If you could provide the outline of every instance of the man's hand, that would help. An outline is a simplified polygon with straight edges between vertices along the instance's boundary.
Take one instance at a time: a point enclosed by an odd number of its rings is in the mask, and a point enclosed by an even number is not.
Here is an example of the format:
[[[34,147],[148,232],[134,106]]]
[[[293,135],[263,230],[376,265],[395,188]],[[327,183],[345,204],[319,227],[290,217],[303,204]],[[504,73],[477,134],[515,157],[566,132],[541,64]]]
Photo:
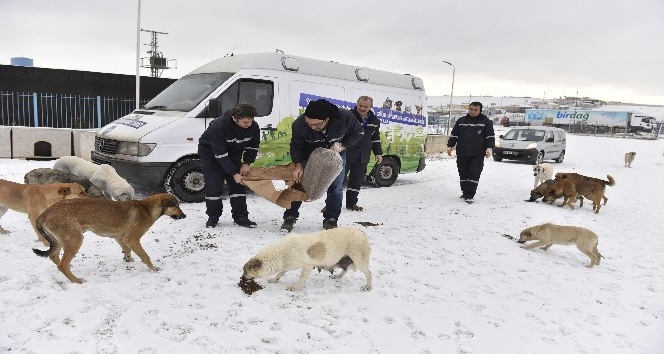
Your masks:
[[[490,148],[486,150],[485,154],[486,158],[488,158],[492,156],[492,149]]]
[[[233,175],[233,179],[234,179],[236,183],[244,185],[244,183],[240,174],[241,173],[237,173]]]
[[[382,155],[375,155],[375,158],[376,164],[381,164],[382,162]]]
[[[452,149],[453,151],[452,147],[448,147],[447,150],[447,152],[448,156],[452,156]]]
[[[337,142],[338,143],[334,143],[330,148],[332,150],[338,153],[340,153],[345,150],[345,148],[342,144]]]
[[[250,166],[247,164],[242,164],[240,170],[240,175],[242,176],[246,176],[248,175],[250,170]]]
[[[294,178],[295,182],[300,183],[301,178],[303,174],[303,168],[301,163],[297,163],[293,172],[293,180]]]

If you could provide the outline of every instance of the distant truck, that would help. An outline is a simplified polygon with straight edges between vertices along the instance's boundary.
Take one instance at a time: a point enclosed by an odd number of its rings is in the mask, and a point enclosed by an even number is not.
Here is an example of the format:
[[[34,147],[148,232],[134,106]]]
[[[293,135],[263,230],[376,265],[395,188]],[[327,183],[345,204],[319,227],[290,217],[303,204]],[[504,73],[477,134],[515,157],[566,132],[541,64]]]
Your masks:
[[[525,114],[527,124],[535,126],[552,126],[562,128],[580,124],[590,126],[617,128],[623,128],[625,132],[632,133],[651,133],[656,122],[655,118],[637,113],[624,111],[602,111],[580,110],[564,110],[542,109],[528,109]]]

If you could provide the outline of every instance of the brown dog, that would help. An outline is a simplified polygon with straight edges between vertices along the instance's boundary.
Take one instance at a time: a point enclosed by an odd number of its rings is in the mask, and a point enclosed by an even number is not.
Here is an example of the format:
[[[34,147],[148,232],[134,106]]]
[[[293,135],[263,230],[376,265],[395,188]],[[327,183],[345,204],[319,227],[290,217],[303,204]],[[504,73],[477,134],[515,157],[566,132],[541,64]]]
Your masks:
[[[141,244],[140,239],[161,215],[171,216],[174,220],[187,217],[178,206],[178,200],[173,196],[167,193],[160,193],[141,200],[116,201],[101,199],[85,199],[67,200],[50,207],[42,213],[37,220],[37,230],[50,244],[48,251],[33,249],[36,254],[43,257],[47,256],[56,264],[58,269],[72,282],[81,284],[84,280],[73,275],[70,270],[71,262],[81,246],[83,241],[83,232],[91,231],[101,236],[114,238],[122,248],[125,261],[132,262],[131,251],[135,252],[151,271],[157,271]],[[62,261],[58,256],[63,248]]]
[[[597,215],[601,207],[601,199],[603,198],[605,190],[605,185],[591,180],[574,182],[567,179],[555,179],[549,190],[549,194],[544,198],[551,203],[561,196],[565,197],[563,201],[559,206],[560,208],[567,204],[573,211],[574,207],[573,204],[577,199],[581,199],[581,207],[583,204],[583,196],[593,202],[593,210]]]
[[[615,186],[615,180],[612,176],[608,175],[607,176],[608,181],[597,178],[591,177],[586,176],[575,173],[566,173],[560,172],[555,175],[555,179],[568,179],[574,182],[583,181],[594,181],[602,184],[605,186]],[[608,200],[607,196],[602,196],[604,203],[605,206]]]
[[[44,185],[40,185],[22,184],[0,179],[0,217],[4,216],[8,209],[27,214],[31,224],[36,232],[35,223],[38,216],[51,205],[63,199],[71,199],[75,198],[88,197],[83,187],[74,183],[64,183]],[[0,227],[0,233],[6,234],[10,232]],[[46,241],[40,237],[40,241],[47,245]]]

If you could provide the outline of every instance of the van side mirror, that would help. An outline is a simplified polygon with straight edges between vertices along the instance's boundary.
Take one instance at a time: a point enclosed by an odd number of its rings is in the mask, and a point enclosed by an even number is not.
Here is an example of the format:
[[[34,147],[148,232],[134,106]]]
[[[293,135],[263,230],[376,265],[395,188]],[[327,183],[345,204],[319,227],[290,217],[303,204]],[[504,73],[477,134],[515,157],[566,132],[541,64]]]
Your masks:
[[[499,139],[503,139],[504,135],[499,135]]]
[[[216,118],[220,116],[221,114],[221,100],[219,99],[213,98],[208,101],[207,113],[207,118]]]

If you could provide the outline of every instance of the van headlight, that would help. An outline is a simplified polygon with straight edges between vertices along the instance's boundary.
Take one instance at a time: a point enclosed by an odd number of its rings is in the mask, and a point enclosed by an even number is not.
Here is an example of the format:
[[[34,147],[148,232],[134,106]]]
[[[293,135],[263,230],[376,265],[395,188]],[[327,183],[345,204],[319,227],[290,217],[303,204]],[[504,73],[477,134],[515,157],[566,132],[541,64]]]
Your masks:
[[[494,145],[496,146],[494,147],[500,147],[500,140],[496,140]]]
[[[119,142],[116,154],[128,155],[133,156],[147,156],[153,151],[157,144],[151,143],[149,144],[147,143],[123,142]]]
[[[532,144],[528,144],[526,147],[526,149],[533,149],[537,147],[537,143],[530,143]]]

